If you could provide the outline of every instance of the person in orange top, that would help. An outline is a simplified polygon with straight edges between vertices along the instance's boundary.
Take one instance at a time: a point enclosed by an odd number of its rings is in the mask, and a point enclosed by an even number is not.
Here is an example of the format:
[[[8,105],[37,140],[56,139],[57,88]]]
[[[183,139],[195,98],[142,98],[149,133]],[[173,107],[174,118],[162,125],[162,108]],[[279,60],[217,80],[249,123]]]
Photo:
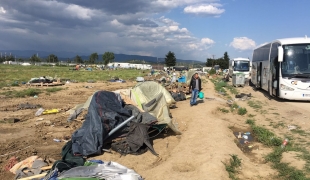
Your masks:
[[[75,68],[77,70],[79,70],[79,64],[77,64]]]

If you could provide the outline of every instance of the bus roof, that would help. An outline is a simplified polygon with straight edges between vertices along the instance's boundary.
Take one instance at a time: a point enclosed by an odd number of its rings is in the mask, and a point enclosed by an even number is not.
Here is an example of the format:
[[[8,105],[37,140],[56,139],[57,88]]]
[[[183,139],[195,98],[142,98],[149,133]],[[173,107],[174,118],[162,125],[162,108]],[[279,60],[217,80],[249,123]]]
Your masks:
[[[279,39],[275,40],[275,41],[280,43],[281,45],[292,44],[308,43],[310,43],[310,38],[304,37],[301,37],[297,38],[291,38]]]
[[[249,61],[249,58],[245,58],[239,57],[237,58],[230,59],[235,61],[236,60],[245,60]]]

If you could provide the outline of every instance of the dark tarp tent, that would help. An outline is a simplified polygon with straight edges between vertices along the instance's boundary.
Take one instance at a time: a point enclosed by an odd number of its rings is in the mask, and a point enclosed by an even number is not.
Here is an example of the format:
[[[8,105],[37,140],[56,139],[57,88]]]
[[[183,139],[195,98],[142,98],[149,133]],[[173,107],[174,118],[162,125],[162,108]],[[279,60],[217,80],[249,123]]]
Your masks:
[[[136,117],[135,122],[149,124],[156,122],[156,118],[148,114],[142,113],[138,113],[134,106],[129,106],[125,107],[121,99],[120,95],[112,92],[104,91],[98,91],[93,95],[88,108],[88,112],[85,121],[80,129],[74,132],[72,136],[72,149],[74,154],[80,154],[84,156],[94,155],[97,154],[101,154],[104,141],[110,131],[120,124],[133,115]],[[124,130],[124,128],[121,130],[120,131]],[[128,127],[129,125],[125,126]]]

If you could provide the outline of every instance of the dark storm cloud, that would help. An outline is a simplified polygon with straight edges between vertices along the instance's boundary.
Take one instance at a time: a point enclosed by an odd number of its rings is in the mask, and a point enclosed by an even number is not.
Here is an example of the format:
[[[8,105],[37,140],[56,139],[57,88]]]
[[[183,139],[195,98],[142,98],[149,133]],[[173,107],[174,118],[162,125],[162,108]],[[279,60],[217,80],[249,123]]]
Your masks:
[[[154,16],[178,6],[188,4],[189,0],[98,0],[12,0],[0,0],[0,49],[29,49],[61,51],[90,52],[98,51],[100,54],[107,50],[117,53],[128,53],[146,55],[153,55],[159,53],[155,51],[167,50],[173,44],[173,48],[186,53],[196,47],[200,43],[199,39],[192,37],[191,33],[185,28],[181,28],[179,23],[164,17],[158,18],[154,18]],[[209,0],[193,0],[193,2],[205,1]]]
[[[153,1],[145,0],[105,0],[101,1],[95,0],[60,0],[60,2],[76,4],[86,7],[90,7],[89,8],[101,10],[109,14],[114,15],[129,14],[133,14],[141,12],[146,12],[149,8],[150,10],[150,2],[152,2]]]

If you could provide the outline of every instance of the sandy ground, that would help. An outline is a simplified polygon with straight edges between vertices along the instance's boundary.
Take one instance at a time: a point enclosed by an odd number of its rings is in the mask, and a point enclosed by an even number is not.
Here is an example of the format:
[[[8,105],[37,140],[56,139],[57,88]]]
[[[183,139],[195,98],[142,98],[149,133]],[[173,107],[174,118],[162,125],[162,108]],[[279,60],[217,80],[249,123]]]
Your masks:
[[[286,125],[297,125],[307,132],[310,128],[308,123],[310,116],[309,103],[299,102],[288,102],[276,99],[270,99],[261,91],[255,91],[250,87],[238,88],[239,92],[252,94],[252,100],[258,100],[264,103],[263,109],[257,112],[247,105],[247,101],[237,101],[238,105],[247,108],[248,112],[244,117],[233,113],[224,113],[217,110],[219,106],[228,108],[225,98],[216,93],[211,82],[208,80],[203,83],[203,90],[207,98],[196,106],[190,107],[188,100],[177,103],[177,108],[171,110],[173,120],[184,134],[175,136],[170,129],[153,139],[154,148],[160,157],[153,156],[150,152],[137,156],[132,155],[122,156],[116,153],[111,154],[107,153],[100,156],[92,157],[92,159],[99,159],[107,161],[112,160],[133,169],[140,174],[147,180],[172,179],[191,179],[195,180],[208,179],[229,179],[223,163],[228,162],[231,154],[235,154],[242,159],[242,165],[237,176],[241,179],[275,179],[277,172],[271,168],[269,163],[265,162],[263,157],[271,152],[270,148],[254,142],[255,147],[251,152],[245,153],[235,144],[236,138],[232,132],[245,132],[251,130],[245,122],[249,114],[255,115],[256,123],[271,130],[281,137],[289,133],[297,139],[307,139],[297,134],[293,134],[287,129]],[[1,96],[0,103],[0,119],[13,117],[22,120],[16,123],[0,123],[0,179],[13,179],[14,175],[1,169],[10,157],[16,156],[22,159],[32,155],[38,155],[42,157],[58,159],[64,142],[53,142],[54,138],[63,139],[70,137],[73,132],[80,127],[83,121],[81,118],[71,123],[66,123],[67,115],[64,111],[57,114],[39,116],[45,119],[40,121],[34,115],[37,109],[15,110],[19,103],[41,104],[45,109],[54,108],[61,108],[65,110],[73,107],[77,104],[85,102],[90,95],[97,90],[112,90],[129,87],[133,87],[134,83],[120,83],[80,83],[65,85],[66,89],[49,95],[40,94],[38,98],[28,97],[30,98],[8,99]],[[299,169],[304,169],[305,162],[297,158],[298,154],[292,153],[285,153],[282,160]],[[15,87],[20,90],[26,87]],[[284,126],[274,126],[280,123]],[[85,86],[92,86],[92,88],[85,88]],[[16,153],[5,155],[17,151]]]

